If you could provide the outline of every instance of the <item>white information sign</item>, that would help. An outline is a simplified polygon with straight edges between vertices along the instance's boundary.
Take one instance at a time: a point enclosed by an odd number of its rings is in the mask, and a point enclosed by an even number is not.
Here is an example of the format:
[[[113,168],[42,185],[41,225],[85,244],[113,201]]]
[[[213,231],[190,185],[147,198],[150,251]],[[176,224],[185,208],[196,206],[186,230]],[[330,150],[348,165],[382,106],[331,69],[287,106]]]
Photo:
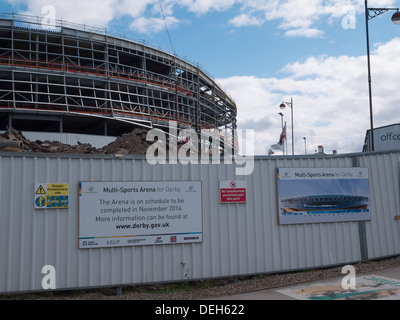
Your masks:
[[[173,182],[80,182],[79,193],[79,249],[92,248],[162,244],[202,242],[202,186],[200,181],[175,181]]]

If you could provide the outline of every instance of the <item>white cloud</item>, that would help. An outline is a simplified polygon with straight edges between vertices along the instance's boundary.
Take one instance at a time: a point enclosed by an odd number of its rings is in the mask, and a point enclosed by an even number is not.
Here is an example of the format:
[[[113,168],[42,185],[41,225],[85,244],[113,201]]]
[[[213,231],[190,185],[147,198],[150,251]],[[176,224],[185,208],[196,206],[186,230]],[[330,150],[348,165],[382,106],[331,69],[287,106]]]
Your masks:
[[[157,8],[158,9],[159,8],[159,4],[158,0],[133,0],[135,1],[129,0],[117,0],[116,9],[117,14],[120,15],[128,15],[134,18],[136,18],[140,17],[145,14],[147,9],[152,6]],[[164,11],[167,11],[167,8],[165,6]],[[169,11],[168,14],[170,14]]]
[[[134,30],[143,34],[149,34],[147,35],[154,33],[159,32],[165,29],[165,24],[167,24],[168,29],[170,29],[174,28],[181,23],[179,20],[173,17],[166,17],[165,21],[161,18],[152,18],[138,17],[130,24],[130,28]]]
[[[287,0],[283,1],[273,0],[241,0],[241,13],[234,17],[229,22],[233,27],[254,26],[259,26],[268,21],[279,21],[278,28],[284,30],[284,35],[292,37],[320,37],[325,33],[317,27],[318,21],[327,21],[327,23],[332,23],[334,19],[343,18],[351,12],[358,14],[364,11],[364,1],[356,0]],[[370,1],[369,6],[380,7],[394,7],[394,1],[388,0],[377,0],[375,1]]]
[[[231,8],[235,3],[237,1],[233,0],[168,0],[175,3],[178,4],[176,5],[187,7],[189,11],[199,14],[204,14],[208,12],[213,10],[218,11],[224,11]]]
[[[304,27],[306,28],[298,28],[289,30],[285,32],[285,35],[289,37],[302,37],[313,38],[318,37],[323,35],[323,33],[322,31],[315,28],[308,28]]]
[[[236,27],[251,26],[260,26],[264,23],[263,19],[246,14],[242,14],[240,15],[235,17],[228,22]]]
[[[278,141],[280,133],[281,123],[279,104],[283,101],[289,101],[293,96],[294,112],[294,129],[296,154],[304,154],[304,142],[303,137],[307,137],[308,153],[314,152],[318,145],[324,145],[326,153],[336,150],[340,153],[361,152],[366,131],[370,127],[366,56],[355,57],[345,56],[336,57],[322,56],[312,57],[302,62],[295,62],[284,67],[282,71],[289,76],[278,78],[235,77],[219,80],[237,103],[238,111],[238,127],[242,129],[256,129],[256,154],[265,154],[267,148]],[[400,122],[400,114],[397,109],[400,102],[400,92],[398,88],[398,68],[392,67],[400,65],[400,39],[396,38],[376,48],[371,57],[372,67],[374,126],[377,127]],[[291,134],[290,107],[284,110],[284,119],[288,122],[289,152],[291,149]]]
[[[130,26],[133,30],[147,35],[159,32],[165,29],[166,21],[168,28],[173,28],[182,22],[173,16],[173,11],[174,3],[168,1],[162,1],[162,12],[161,11],[159,0],[97,0],[96,2],[88,0],[71,0],[67,1],[61,0],[18,0],[20,4],[26,3],[27,10],[24,14],[38,16],[42,16],[42,8],[49,4],[55,8],[56,12],[56,19],[90,26],[107,28],[112,21],[126,15],[132,19]],[[163,13],[165,17],[165,22],[162,15]]]
[[[106,27],[114,18],[118,7],[117,4],[117,0],[97,0],[95,7],[92,1],[74,0],[67,1],[59,0],[25,0],[27,7],[27,14],[38,16],[42,16],[42,8],[47,5],[53,5],[56,11],[56,19],[61,19],[70,22],[82,24],[97,27]]]

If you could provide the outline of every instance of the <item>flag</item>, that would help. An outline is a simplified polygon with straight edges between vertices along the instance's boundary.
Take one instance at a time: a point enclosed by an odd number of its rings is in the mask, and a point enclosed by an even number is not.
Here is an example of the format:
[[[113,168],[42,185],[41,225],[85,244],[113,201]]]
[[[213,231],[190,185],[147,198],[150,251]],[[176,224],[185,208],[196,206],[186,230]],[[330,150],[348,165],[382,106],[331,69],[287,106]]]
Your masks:
[[[280,136],[279,144],[283,144],[283,143],[286,139],[286,124],[285,122],[284,129],[283,127],[282,132]]]
[[[272,145],[271,144],[271,149],[274,150],[282,150],[283,148],[283,144],[278,144],[280,143]]]
[[[282,130],[279,141],[278,143],[271,146],[271,149],[276,150],[283,150],[284,142],[286,139],[286,122],[285,125],[283,129]]]
[[[274,153],[272,149],[271,149],[269,149],[268,154],[269,155],[275,154]]]

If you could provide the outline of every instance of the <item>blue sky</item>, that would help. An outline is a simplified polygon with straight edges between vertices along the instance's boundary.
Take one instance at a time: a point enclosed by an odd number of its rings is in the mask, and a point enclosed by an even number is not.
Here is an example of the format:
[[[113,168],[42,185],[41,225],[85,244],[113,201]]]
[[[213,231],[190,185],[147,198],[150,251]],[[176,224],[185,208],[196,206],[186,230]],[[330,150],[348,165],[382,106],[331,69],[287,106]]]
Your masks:
[[[269,0],[86,0],[0,0],[0,12],[26,13],[41,16],[42,8],[47,5],[54,6],[57,19],[105,28],[113,32],[144,40],[196,62],[215,78],[237,103],[239,129],[255,130],[255,155],[265,154],[271,145],[278,142],[281,129],[281,121],[279,105],[282,101],[294,100],[295,154],[313,153],[322,144],[327,152],[349,153],[361,151],[366,131],[369,127],[369,117],[364,0],[287,0],[283,1]],[[400,97],[398,77],[400,66],[400,28],[390,21],[392,11],[370,21],[370,31],[374,111],[374,122],[376,127],[400,122],[398,108]],[[369,7],[400,7],[400,1],[392,0],[369,1]],[[288,147],[291,151],[290,111],[288,107],[284,112],[284,120],[288,126]]]

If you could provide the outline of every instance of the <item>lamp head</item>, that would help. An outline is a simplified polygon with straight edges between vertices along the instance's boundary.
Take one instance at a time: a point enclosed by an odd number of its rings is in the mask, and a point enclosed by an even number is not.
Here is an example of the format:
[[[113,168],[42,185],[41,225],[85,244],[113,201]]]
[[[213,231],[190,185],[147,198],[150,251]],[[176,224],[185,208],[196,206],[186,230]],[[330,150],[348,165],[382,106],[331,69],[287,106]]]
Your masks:
[[[283,103],[281,104],[280,105],[280,109],[283,109],[281,110],[285,109],[286,105]]]
[[[393,14],[392,18],[391,18],[393,23],[397,25],[400,25],[400,13],[398,10],[397,12]]]

